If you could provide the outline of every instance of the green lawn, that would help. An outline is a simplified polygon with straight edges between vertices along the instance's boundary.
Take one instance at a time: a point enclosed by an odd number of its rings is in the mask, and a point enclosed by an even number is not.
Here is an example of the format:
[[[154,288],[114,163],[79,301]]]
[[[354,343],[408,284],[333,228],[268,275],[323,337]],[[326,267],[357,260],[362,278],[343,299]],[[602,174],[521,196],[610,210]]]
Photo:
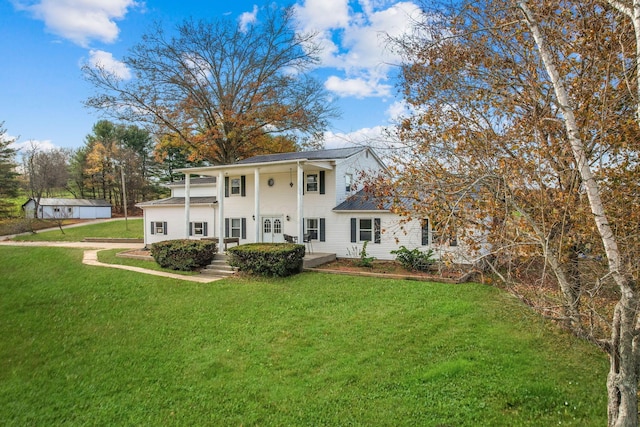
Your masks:
[[[128,219],[125,224],[125,220],[120,220],[108,221],[94,224],[84,225],[77,227],[66,228],[62,231],[58,229],[17,236],[14,240],[27,241],[81,241],[86,237],[100,237],[107,238],[111,237],[126,238],[143,238],[143,220],[139,218],[134,219]]]
[[[475,284],[448,285],[307,273],[285,279],[269,280],[230,279],[206,285],[81,264],[81,249],[0,247],[0,425],[236,425],[491,426],[606,425],[606,358],[601,352],[544,322],[510,296],[494,288]]]

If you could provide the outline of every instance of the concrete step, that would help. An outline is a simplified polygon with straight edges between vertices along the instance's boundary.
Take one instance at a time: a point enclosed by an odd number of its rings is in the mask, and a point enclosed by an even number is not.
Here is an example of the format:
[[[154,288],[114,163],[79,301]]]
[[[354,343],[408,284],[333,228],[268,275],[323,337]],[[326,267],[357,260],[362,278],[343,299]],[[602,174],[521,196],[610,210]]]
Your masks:
[[[213,276],[226,277],[233,275],[237,270],[237,268],[231,267],[228,263],[228,259],[226,255],[216,254],[213,261],[206,267],[201,270],[201,274]]]

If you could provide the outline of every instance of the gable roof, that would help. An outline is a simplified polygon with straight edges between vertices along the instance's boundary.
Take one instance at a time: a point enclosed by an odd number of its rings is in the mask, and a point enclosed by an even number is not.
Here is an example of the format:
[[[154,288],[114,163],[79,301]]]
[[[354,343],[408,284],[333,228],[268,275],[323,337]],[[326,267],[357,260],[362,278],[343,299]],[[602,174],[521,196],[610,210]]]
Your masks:
[[[364,147],[353,147],[349,148],[343,148],[309,151],[282,153],[263,155],[256,156],[238,161],[236,164],[268,163],[282,161],[299,160],[303,159],[308,160],[332,160],[348,158],[359,152],[368,149]]]
[[[39,206],[71,206],[94,207],[111,207],[110,203],[103,199],[81,199],[59,198],[40,198]],[[36,199],[30,198],[23,206],[32,201],[36,202]]]

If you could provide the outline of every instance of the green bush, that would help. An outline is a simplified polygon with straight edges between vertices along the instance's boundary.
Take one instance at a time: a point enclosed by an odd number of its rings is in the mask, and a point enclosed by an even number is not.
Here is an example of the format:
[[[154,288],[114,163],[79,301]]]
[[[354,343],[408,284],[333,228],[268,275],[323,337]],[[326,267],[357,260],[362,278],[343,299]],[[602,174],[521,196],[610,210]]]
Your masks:
[[[433,258],[433,250],[429,249],[428,251],[424,252],[417,248],[410,250],[404,246],[400,246],[398,250],[391,251],[391,254],[396,255],[396,260],[401,263],[403,267],[409,270],[420,271],[425,271],[429,270],[434,261]]]
[[[302,270],[303,260],[305,252],[304,245],[288,243],[253,243],[233,247],[228,250],[229,260],[230,265],[236,267],[241,271],[252,274],[266,276],[283,277],[298,273]]]
[[[206,266],[211,263],[217,251],[217,246],[215,241],[195,240],[182,239],[178,240],[171,240],[159,242],[151,245],[150,252],[154,259],[161,267],[175,270],[186,271],[192,271]]]

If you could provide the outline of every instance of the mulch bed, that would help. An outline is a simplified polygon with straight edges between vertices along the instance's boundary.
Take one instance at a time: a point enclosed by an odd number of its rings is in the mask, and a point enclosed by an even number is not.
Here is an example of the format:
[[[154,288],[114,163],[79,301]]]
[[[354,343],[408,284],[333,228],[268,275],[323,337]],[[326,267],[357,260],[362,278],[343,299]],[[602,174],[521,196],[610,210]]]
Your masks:
[[[338,259],[338,260],[318,266],[310,270],[342,274],[348,274],[377,277],[385,277],[389,278],[426,281],[434,281],[448,283],[461,283],[470,281],[478,278],[477,272],[469,269],[457,268],[452,268],[441,265],[436,265],[431,271],[425,272],[406,270],[400,263],[393,261],[374,261],[372,267],[361,267],[356,264],[357,260],[347,259]]]

